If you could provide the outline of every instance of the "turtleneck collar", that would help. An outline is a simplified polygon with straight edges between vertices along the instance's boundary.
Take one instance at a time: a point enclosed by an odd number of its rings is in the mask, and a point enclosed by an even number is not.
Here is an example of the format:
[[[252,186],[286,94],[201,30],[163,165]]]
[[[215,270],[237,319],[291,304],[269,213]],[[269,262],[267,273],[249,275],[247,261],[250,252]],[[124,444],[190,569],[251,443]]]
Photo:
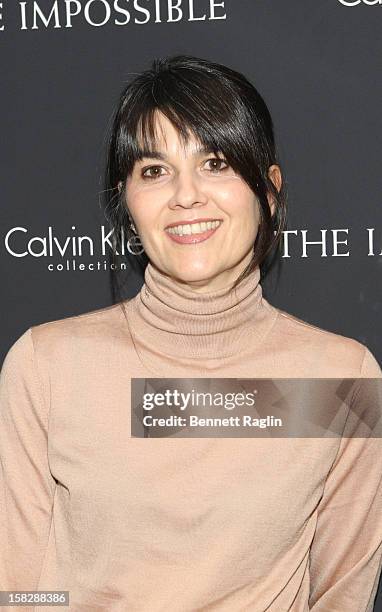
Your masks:
[[[187,285],[182,286],[160,271],[149,262],[145,270],[143,285],[137,295],[128,302],[130,328],[135,340],[157,354],[164,354],[181,358],[213,358],[224,359],[255,345],[264,335],[277,311],[263,298],[260,282],[260,271],[259,266],[238,285],[235,292],[230,286],[205,293],[197,292]]]

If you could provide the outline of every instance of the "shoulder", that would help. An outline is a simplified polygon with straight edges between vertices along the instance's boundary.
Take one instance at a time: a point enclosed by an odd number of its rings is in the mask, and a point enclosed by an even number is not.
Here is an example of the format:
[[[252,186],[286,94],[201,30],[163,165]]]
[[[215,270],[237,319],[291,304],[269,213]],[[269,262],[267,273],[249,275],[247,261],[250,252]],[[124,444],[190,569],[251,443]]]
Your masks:
[[[125,319],[122,304],[118,304],[80,314],[50,321],[31,326],[18,336],[6,353],[0,372],[0,404],[7,405],[13,397],[13,407],[19,403],[21,409],[22,397],[32,399],[36,406],[44,406],[45,414],[49,413],[53,389],[62,389],[62,385],[67,387],[78,380],[80,385],[85,379],[92,385],[95,376],[99,376],[111,362],[119,366],[121,354],[125,355],[130,342],[129,329]]]
[[[80,336],[82,335],[86,336],[93,333],[97,334],[102,330],[106,330],[110,333],[120,321],[121,309],[121,304],[117,304],[101,308],[79,314],[58,319],[42,323],[31,327],[32,336],[37,342],[44,337],[69,336],[75,334]]]
[[[382,371],[376,359],[367,346],[355,339],[320,328],[278,308],[278,316],[273,331],[273,336],[285,358],[289,358],[297,362],[304,362],[312,370],[312,374],[318,374],[322,376],[349,377],[382,377]]]
[[[31,333],[34,345],[36,351],[46,350],[51,351],[59,347],[63,349],[73,351],[80,350],[81,346],[100,346],[105,343],[112,343],[122,338],[125,327],[122,323],[124,316],[121,303],[113,305],[101,308],[76,315],[55,320],[36,325],[31,328]]]
[[[103,343],[111,344],[115,340],[126,340],[126,333],[121,321],[124,317],[122,306],[120,303],[113,305],[79,314],[50,321],[31,326],[18,336],[7,352],[4,363],[12,361],[34,360],[41,361],[58,359],[68,354],[72,355],[81,352],[82,347],[85,351],[90,349],[94,350],[101,347]]]

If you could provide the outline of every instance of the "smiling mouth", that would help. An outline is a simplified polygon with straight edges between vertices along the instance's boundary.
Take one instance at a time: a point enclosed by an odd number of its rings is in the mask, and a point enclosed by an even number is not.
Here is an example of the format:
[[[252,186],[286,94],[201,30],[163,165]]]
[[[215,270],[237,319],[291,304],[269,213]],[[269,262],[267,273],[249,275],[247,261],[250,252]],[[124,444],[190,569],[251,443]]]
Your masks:
[[[220,220],[214,220],[216,221],[201,222],[189,224],[182,224],[172,227],[166,228],[165,231],[168,236],[175,242],[182,244],[194,244],[206,240],[213,235],[223,222]]]

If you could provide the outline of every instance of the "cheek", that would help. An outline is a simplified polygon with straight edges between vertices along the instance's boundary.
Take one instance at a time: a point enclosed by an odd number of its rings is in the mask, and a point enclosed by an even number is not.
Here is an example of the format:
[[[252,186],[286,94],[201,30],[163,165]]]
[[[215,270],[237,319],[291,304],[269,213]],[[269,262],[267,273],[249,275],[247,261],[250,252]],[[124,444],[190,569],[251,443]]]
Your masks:
[[[223,186],[217,191],[215,193],[215,198],[218,199],[219,203],[228,215],[242,223],[244,219],[247,225],[253,226],[258,224],[260,218],[259,203],[254,193],[241,181],[232,181],[229,185]]]
[[[153,213],[153,208],[150,204],[147,197],[143,193],[133,189],[129,189],[131,190],[126,190],[126,196],[125,203],[131,214],[135,220],[137,224],[142,227],[150,223],[150,218]]]

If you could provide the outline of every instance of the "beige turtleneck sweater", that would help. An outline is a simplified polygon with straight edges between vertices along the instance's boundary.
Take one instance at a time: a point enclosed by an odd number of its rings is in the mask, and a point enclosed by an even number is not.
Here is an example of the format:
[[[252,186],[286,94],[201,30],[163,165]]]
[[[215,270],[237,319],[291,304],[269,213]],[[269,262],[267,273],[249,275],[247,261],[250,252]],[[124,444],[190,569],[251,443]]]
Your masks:
[[[271,306],[262,296],[258,269],[246,279],[234,299],[226,289],[202,295],[180,287],[149,264],[141,291],[125,305],[127,319],[119,305],[31,327],[18,338],[5,357],[0,380],[0,513],[1,519],[0,590],[69,590],[71,611],[76,612],[243,612],[372,612],[380,572],[382,553],[382,438],[244,438],[142,439],[130,437],[130,379],[163,377],[330,378],[382,377],[381,371],[371,352],[359,342],[313,327]],[[34,611],[34,606],[8,606],[4,610]]]

